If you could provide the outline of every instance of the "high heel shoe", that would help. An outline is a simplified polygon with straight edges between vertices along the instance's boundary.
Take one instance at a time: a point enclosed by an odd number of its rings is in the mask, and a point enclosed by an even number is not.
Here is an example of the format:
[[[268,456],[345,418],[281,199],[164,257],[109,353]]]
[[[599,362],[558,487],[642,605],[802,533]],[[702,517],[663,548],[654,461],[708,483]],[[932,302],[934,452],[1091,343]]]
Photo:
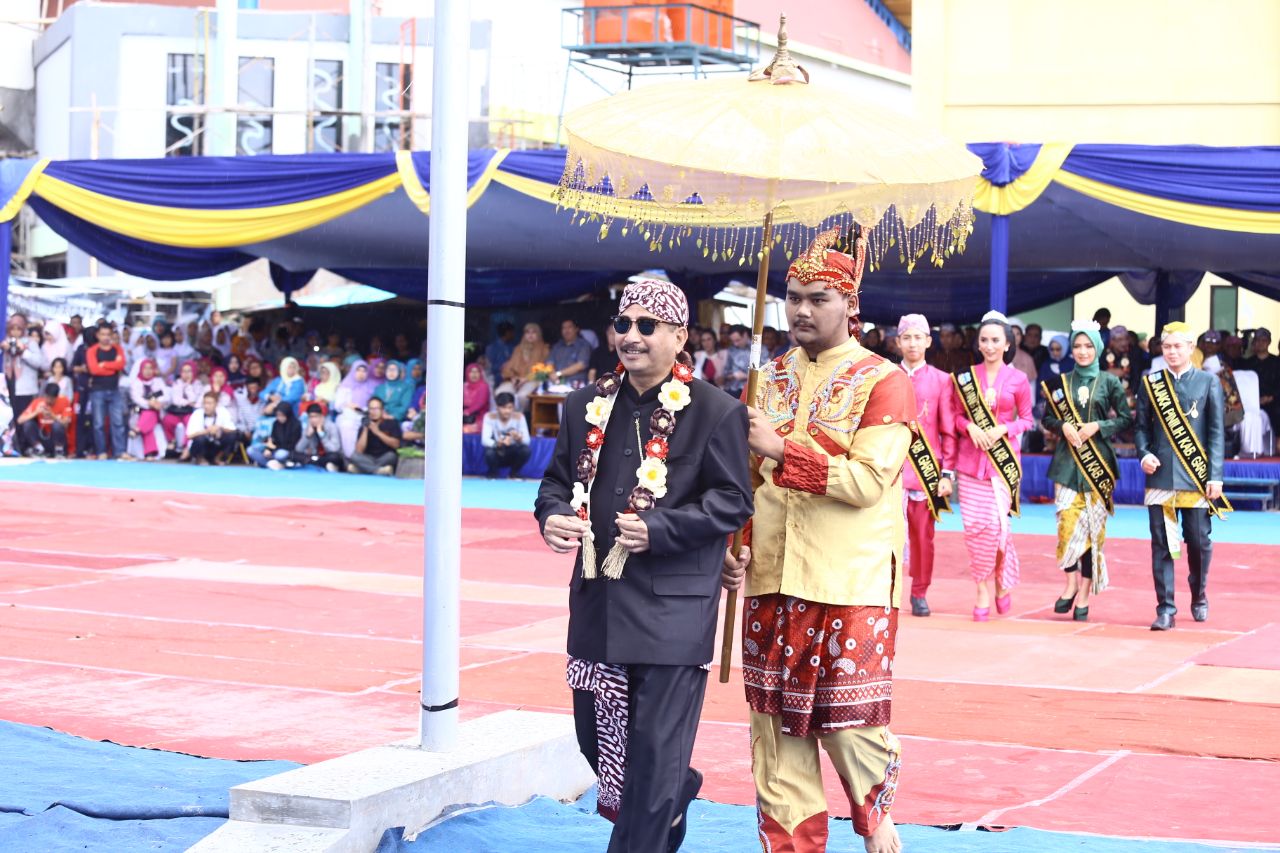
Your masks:
[[[976,622],[985,622],[989,621],[990,609],[989,607],[974,607],[973,612],[973,620]]]
[[[1089,607],[1087,605],[1083,607],[1074,607],[1073,620],[1081,622],[1088,622]]]
[[[1068,613],[1072,608],[1075,598],[1074,594],[1065,598],[1060,598],[1056,600],[1053,608],[1055,613],[1062,614]]]
[[[996,598],[996,609],[998,614],[1007,614],[1011,609],[1011,593],[1007,593],[1002,596]]]

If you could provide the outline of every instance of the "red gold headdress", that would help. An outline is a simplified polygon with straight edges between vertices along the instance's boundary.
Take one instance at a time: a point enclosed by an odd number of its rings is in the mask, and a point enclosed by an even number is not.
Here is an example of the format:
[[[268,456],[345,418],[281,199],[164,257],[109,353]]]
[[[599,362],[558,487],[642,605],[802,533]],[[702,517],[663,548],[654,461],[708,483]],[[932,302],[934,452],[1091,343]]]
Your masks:
[[[857,295],[865,265],[868,241],[860,234],[854,239],[853,256],[832,249],[842,235],[839,227],[820,233],[806,251],[791,264],[787,274],[788,278],[794,277],[804,285],[819,281],[823,282],[827,288],[836,290],[845,295]]]

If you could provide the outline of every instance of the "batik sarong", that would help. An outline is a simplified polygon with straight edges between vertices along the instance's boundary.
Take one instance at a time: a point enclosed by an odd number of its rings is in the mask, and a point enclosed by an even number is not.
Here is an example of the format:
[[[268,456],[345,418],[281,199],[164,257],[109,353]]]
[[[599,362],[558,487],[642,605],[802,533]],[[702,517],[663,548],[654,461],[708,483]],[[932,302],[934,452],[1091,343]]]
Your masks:
[[[743,672],[747,700],[752,710],[781,718],[781,733],[794,737],[821,734],[851,727],[882,726],[889,724],[892,693],[892,669],[897,631],[898,609],[889,607],[825,605],[779,594],[747,598],[744,604]]]
[[[629,705],[629,690],[626,666],[587,661],[570,657],[567,664],[566,679],[571,689],[592,692],[594,699],[598,746],[598,778],[597,811],[608,820],[615,821],[620,807],[623,783],[625,778]]]
[[[1108,580],[1104,550],[1108,514],[1104,502],[1092,492],[1079,492],[1055,483],[1055,501],[1058,525],[1057,564],[1060,569],[1069,569],[1077,564],[1087,551],[1092,551],[1092,575],[1091,592],[1095,594],[1107,589]]]

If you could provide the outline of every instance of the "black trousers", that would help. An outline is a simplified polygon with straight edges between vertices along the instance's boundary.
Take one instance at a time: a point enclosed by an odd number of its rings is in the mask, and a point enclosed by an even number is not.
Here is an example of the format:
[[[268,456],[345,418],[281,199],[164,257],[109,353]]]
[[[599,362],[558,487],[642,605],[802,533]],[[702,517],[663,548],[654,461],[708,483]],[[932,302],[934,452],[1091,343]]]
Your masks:
[[[59,453],[65,453],[67,445],[67,437],[66,428],[62,423],[54,422],[49,434],[45,435],[41,429],[37,419],[32,419],[18,426],[16,436],[19,440],[20,450],[37,449],[48,455]]]
[[[690,762],[706,686],[707,670],[694,666],[628,665],[629,694],[626,766],[619,811],[608,847],[608,853],[666,853],[672,822],[684,811],[689,796],[685,792],[694,777]],[[599,764],[594,694],[588,691],[573,690],[574,716],[579,749],[597,773]]]
[[[515,444],[503,447],[491,447],[485,449],[484,454],[489,475],[496,475],[498,469],[505,467],[510,468],[510,476],[518,477],[521,471],[530,458],[531,452],[529,445],[523,444]]]
[[[220,454],[228,454],[235,449],[238,436],[234,433],[224,433],[219,439],[211,435],[201,435],[192,440],[190,448],[190,455],[194,458],[203,458],[211,462]]]
[[[344,460],[340,453],[332,453],[322,452],[316,455],[295,451],[292,456],[291,461],[298,466],[304,467],[309,465],[315,467],[324,468],[327,464],[332,463],[342,469]]]
[[[1189,565],[1188,578],[1193,605],[1207,603],[1207,578],[1212,554],[1211,521],[1208,509],[1177,509],[1181,517],[1183,537]],[[1170,556],[1162,506],[1148,506],[1152,554],[1152,569],[1157,602],[1157,614],[1176,614],[1175,596],[1174,559]]]

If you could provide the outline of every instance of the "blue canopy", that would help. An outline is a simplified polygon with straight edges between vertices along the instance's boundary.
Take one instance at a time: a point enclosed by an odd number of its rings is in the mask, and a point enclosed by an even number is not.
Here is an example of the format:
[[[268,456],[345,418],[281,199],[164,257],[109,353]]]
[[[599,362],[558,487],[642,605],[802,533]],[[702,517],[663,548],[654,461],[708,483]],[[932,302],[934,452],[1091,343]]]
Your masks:
[[[1280,148],[1207,148],[1194,146],[1032,145],[993,143],[970,146],[987,164],[974,204],[979,210],[967,250],[937,268],[919,265],[909,274],[892,254],[864,278],[863,316],[883,322],[909,311],[925,311],[934,321],[971,321],[1003,296],[1012,312],[1047,305],[1119,273],[1141,301],[1188,296],[1206,270],[1265,295],[1280,296]],[[425,298],[430,197],[428,152],[141,160],[0,162],[0,223],[10,220],[25,202],[68,241],[117,269],[153,279],[173,280],[209,276],[266,256],[281,291],[297,290],[318,267],[397,294]],[[662,267],[696,299],[714,294],[732,279],[751,280],[753,271],[707,254],[688,241],[655,254],[640,234],[600,236],[598,224],[577,225],[569,212],[556,209],[553,194],[564,168],[564,151],[471,151],[468,167],[468,303],[483,306],[542,303],[575,297],[645,268]],[[770,270],[770,288],[780,292],[788,259],[776,255]],[[1,229],[0,249],[7,249],[8,229]]]

